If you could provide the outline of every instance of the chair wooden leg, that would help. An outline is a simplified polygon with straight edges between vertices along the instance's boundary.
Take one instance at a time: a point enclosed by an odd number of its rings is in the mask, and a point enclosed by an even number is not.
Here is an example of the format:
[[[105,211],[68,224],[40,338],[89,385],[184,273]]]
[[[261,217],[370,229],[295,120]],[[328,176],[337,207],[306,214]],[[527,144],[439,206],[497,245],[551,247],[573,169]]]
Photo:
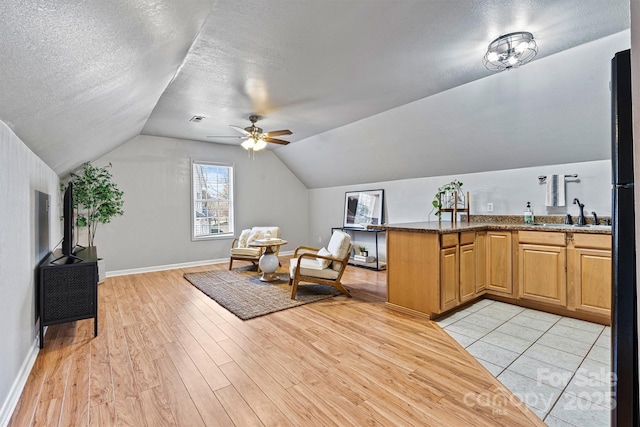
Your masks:
[[[292,288],[291,299],[295,299],[297,291],[298,284],[298,280],[293,280]]]
[[[233,269],[232,268],[233,261],[233,257],[231,257],[229,263],[229,270]]]
[[[352,296],[349,291],[345,288],[344,287],[341,283],[337,282],[333,284],[333,286],[348,297],[352,297]]]

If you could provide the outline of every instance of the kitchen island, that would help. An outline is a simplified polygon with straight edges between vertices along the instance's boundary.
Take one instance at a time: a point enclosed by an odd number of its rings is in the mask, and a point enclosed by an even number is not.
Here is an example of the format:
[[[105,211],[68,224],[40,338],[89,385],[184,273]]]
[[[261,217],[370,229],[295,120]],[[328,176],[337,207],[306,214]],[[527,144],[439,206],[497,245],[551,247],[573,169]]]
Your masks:
[[[611,226],[578,226],[547,222],[537,225],[505,221],[497,222],[440,222],[439,221],[371,226],[387,231],[387,306],[398,311],[434,319],[473,301],[485,297],[548,312],[604,324],[610,324],[611,294]]]

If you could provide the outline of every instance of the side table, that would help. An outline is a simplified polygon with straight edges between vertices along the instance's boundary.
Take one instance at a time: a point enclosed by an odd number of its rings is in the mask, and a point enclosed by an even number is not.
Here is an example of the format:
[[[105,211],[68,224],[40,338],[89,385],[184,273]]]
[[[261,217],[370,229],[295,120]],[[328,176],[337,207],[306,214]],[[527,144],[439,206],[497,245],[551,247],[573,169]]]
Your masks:
[[[280,280],[275,272],[279,265],[279,260],[275,253],[274,248],[288,243],[288,241],[277,238],[268,238],[266,239],[262,239],[256,240],[248,244],[250,247],[260,247],[265,249],[259,260],[259,266],[263,273],[260,279],[261,281],[268,282]]]

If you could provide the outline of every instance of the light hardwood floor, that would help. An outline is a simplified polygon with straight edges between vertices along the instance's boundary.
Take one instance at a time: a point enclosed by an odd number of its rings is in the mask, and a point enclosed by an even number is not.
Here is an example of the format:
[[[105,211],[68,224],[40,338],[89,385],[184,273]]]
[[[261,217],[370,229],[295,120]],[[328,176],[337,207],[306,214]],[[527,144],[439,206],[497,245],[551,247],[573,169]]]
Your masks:
[[[342,279],[354,298],[337,297],[249,320],[240,321],[181,277],[184,272],[227,268],[226,263],[212,266],[108,278],[99,288],[99,337],[93,338],[93,320],[86,320],[49,327],[46,339],[8,426],[94,426],[102,425],[139,426],[387,426],[530,426],[545,425],[443,331],[433,323],[385,309],[385,274],[349,266]],[[288,265],[287,257],[281,257],[284,265]]]

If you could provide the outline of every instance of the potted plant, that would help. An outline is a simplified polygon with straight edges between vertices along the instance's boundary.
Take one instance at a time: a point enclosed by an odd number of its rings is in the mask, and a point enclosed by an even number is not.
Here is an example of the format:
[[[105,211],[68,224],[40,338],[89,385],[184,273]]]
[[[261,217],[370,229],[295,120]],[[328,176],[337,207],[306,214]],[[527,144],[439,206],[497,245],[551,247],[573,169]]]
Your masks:
[[[462,187],[463,183],[457,180],[454,180],[440,187],[439,187],[432,202],[433,209],[437,210],[434,215],[438,216],[439,221],[441,221],[442,209],[445,208],[451,208],[462,198]]]
[[[87,227],[88,246],[93,247],[98,225],[109,223],[114,217],[123,215],[123,193],[112,180],[112,175],[109,169],[112,165],[101,167],[93,166],[88,162],[83,164],[79,171],[70,174],[70,180],[73,184],[74,206],[77,214],[76,227]],[[104,260],[99,261],[99,268],[100,282],[104,281]]]
[[[365,246],[360,245],[358,248],[359,248],[359,252],[361,256],[368,256],[368,252]]]

